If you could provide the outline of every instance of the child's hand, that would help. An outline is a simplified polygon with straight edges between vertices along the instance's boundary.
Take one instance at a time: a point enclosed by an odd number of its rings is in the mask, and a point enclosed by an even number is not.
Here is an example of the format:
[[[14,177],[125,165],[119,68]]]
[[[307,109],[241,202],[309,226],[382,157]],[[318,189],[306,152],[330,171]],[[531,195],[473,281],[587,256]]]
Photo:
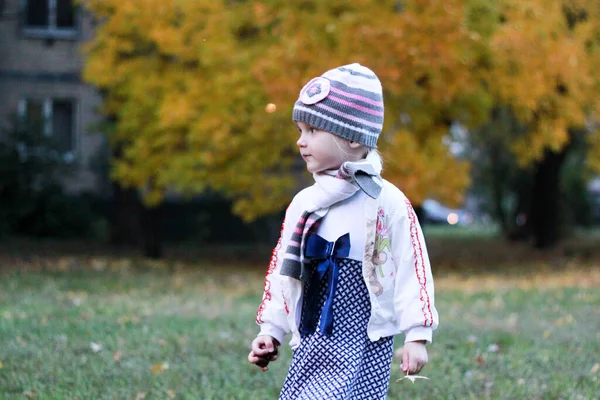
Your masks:
[[[420,372],[423,367],[427,364],[428,360],[428,356],[426,348],[424,341],[416,341],[414,342],[408,342],[404,344],[402,351],[402,360],[401,369],[404,374],[416,374]]]
[[[257,365],[263,371],[267,371],[269,362],[277,360],[278,348],[280,344],[277,340],[272,337],[264,334],[263,336],[259,336],[252,341],[252,349],[248,356],[248,361],[253,364]]]

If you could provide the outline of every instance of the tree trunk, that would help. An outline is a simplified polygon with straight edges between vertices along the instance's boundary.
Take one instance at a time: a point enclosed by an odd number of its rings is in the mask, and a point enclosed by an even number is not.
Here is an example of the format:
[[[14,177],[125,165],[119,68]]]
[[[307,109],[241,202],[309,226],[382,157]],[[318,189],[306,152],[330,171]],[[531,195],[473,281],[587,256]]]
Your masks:
[[[492,159],[491,172],[491,192],[493,204],[493,211],[496,219],[500,224],[501,231],[504,237],[508,236],[510,229],[509,222],[507,218],[503,203],[505,195],[505,188],[507,176],[505,171],[506,167],[502,164],[501,157],[498,153],[501,149],[500,146],[490,146],[489,150],[488,150],[491,161]]]
[[[485,143],[485,147],[486,153],[490,160],[490,168],[489,172],[491,180],[490,186],[491,192],[492,208],[494,217],[499,223],[503,237],[508,237],[511,229],[511,225],[506,212],[504,202],[507,192],[507,184],[510,179],[508,158],[507,155],[508,151],[503,142],[506,131],[509,131],[510,120],[510,116],[506,111],[499,107],[494,107],[490,113],[491,121],[491,126],[488,127],[489,131],[488,138]]]
[[[150,258],[157,259],[162,257],[162,239],[161,234],[162,222],[162,211],[161,207],[149,208],[144,207],[139,197],[137,189],[133,188],[124,188],[116,182],[113,182],[114,203],[113,208],[113,217],[111,222],[110,239],[112,244],[118,246],[142,246],[143,255]]]
[[[112,182],[113,194],[113,206],[110,230],[110,243],[117,246],[137,246],[141,244],[140,235],[140,208],[141,210],[140,201],[136,189],[132,188],[124,188],[117,182]]]
[[[546,150],[544,157],[541,161],[537,163],[534,178],[530,217],[531,226],[534,242],[534,246],[541,249],[548,249],[553,247],[559,242],[559,226],[560,220],[559,216],[560,208],[560,171],[566,157],[569,147],[567,146],[559,152]]]
[[[151,208],[144,208],[142,221],[144,238],[144,256],[149,258],[158,259],[162,257],[162,239],[161,235],[162,227],[162,208],[159,206]]]
[[[113,195],[112,216],[110,223],[110,241],[113,246],[139,246],[141,243],[140,237],[141,231],[140,221],[142,206],[137,189],[123,187],[118,181],[110,180]],[[114,146],[110,151],[111,164],[122,156],[122,146]],[[108,116],[106,122],[110,124],[116,125],[117,121],[116,116]]]

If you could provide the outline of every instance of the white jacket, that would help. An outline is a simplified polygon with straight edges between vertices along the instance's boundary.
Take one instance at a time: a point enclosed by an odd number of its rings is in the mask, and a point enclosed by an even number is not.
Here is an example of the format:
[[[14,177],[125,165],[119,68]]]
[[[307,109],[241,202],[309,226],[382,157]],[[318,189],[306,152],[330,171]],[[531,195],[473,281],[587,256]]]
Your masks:
[[[366,333],[371,341],[401,333],[405,333],[405,341],[425,340],[431,343],[432,331],[438,327],[438,314],[434,305],[434,284],[424,238],[415,213],[409,201],[403,193],[392,184],[384,180],[382,191],[378,199],[367,198],[363,216],[366,229],[366,238],[362,271],[371,301],[371,313]],[[260,327],[260,335],[269,335],[282,343],[286,334],[291,333],[290,347],[295,348],[300,344],[299,324],[302,300],[302,282],[291,277],[280,275],[279,271],[288,240],[306,206],[310,201],[312,186],[298,193],[288,208],[282,228],[281,236],[274,250],[265,279],[265,289],[256,320]]]

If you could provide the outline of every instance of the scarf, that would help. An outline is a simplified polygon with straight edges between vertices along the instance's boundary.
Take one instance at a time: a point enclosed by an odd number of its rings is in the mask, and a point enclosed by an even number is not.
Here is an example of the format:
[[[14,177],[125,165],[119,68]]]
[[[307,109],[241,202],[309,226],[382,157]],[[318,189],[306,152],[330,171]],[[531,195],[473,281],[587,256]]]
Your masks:
[[[381,193],[383,182],[379,174],[381,170],[381,160],[378,154],[374,152],[370,152],[365,159],[355,162],[345,162],[338,171],[327,171],[320,173],[314,173],[315,184],[311,187],[308,195],[310,202],[302,213],[290,238],[283,259],[280,273],[305,282],[309,281],[311,276],[310,261],[304,262],[304,251],[307,237],[317,230],[321,220],[327,213],[331,206],[352,196],[360,189],[373,198],[377,198]]]

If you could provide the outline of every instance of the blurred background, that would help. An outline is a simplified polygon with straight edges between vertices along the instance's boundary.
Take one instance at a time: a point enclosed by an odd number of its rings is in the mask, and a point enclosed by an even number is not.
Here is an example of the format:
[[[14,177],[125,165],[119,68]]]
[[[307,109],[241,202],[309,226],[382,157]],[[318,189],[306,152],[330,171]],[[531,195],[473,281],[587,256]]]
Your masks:
[[[384,175],[410,198],[425,232],[434,273],[441,289],[441,346],[432,348],[432,385],[392,386],[390,398],[408,393],[415,398],[595,398],[598,388],[600,218],[600,2],[593,0],[299,1],[187,0],[0,0],[0,344],[0,398],[19,398],[274,398],[286,371],[283,365],[273,381],[243,365],[247,345],[254,334],[253,314],[262,294],[262,277],[279,234],[283,212],[295,193],[313,181],[296,152],[291,110],[301,87],[311,78],[340,65],[358,62],[374,70],[382,82],[386,107],[384,129],[378,145],[384,160]],[[208,356],[216,347],[225,353],[216,362]],[[539,325],[520,324],[540,315]],[[594,350],[583,355],[572,343]],[[546,353],[547,345],[569,351]],[[562,363],[559,371],[550,366],[552,358]],[[104,386],[97,374],[113,383]],[[142,344],[137,337],[153,337]]]
[[[64,0],[6,1],[2,2],[0,115],[2,119],[1,234],[5,237],[89,239],[121,246],[137,246],[145,256],[160,257],[166,243],[274,243],[281,213],[295,192],[309,181],[294,148],[295,135],[289,115],[299,88],[310,78],[344,63],[360,62],[372,68],[382,80],[387,108],[380,149],[385,159],[385,177],[402,189],[413,202],[424,224],[492,229],[505,238],[528,241],[537,248],[551,248],[580,228],[591,228],[600,223],[600,197],[598,119],[598,25],[595,2],[560,1],[549,9],[539,3],[457,1],[445,2],[303,2],[288,5],[277,2],[168,2],[146,1],[120,3]],[[372,24],[371,15],[381,15],[386,24]]]

